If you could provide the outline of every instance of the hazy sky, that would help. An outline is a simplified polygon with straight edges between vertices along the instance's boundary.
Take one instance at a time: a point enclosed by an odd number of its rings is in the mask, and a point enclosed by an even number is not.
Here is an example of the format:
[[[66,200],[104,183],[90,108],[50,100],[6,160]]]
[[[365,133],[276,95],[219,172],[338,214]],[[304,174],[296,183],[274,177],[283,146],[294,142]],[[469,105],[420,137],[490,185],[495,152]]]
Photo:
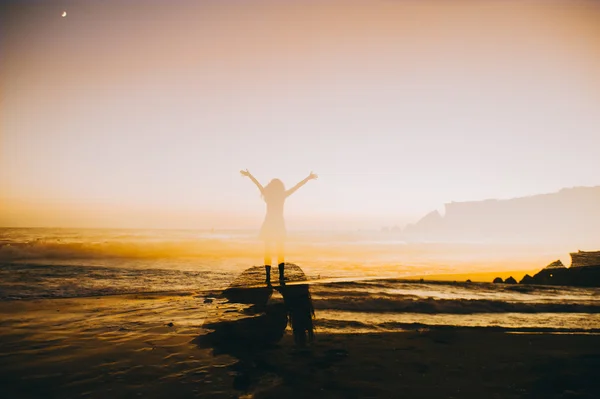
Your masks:
[[[600,185],[600,2],[564,1],[239,1],[4,1],[1,12],[0,225],[112,227],[258,227],[265,208],[255,187],[238,174],[245,167],[264,183],[277,176],[289,187],[313,170],[321,177],[301,189],[287,204],[288,228],[327,227],[377,227],[410,222],[450,201],[517,197],[581,185]]]

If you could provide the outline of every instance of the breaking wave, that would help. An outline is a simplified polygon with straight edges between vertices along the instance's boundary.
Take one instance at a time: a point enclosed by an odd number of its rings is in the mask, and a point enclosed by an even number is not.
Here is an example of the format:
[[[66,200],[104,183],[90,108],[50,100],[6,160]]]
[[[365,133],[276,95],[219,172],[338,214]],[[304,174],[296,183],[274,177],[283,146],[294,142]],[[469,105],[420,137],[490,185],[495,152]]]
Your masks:
[[[15,261],[49,259],[94,259],[117,258],[163,258],[186,257],[211,257],[220,256],[235,251],[236,254],[253,253],[257,251],[254,246],[246,245],[242,243],[228,243],[222,240],[213,239],[211,240],[204,240],[148,242],[67,242],[38,240],[24,243],[6,243],[0,244],[0,261],[8,262]]]
[[[67,298],[127,294],[195,291],[204,290],[208,287],[226,287],[232,276],[231,272],[215,270],[187,270],[136,268],[125,268],[69,265],[42,265],[14,264],[12,265],[0,265],[0,300],[38,299],[43,298]]]

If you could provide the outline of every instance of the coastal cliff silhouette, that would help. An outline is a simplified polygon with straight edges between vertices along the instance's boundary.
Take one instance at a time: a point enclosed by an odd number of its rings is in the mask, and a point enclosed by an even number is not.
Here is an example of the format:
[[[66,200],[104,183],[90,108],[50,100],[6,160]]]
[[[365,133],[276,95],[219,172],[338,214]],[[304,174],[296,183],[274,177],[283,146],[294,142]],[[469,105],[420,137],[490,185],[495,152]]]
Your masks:
[[[519,244],[523,243],[558,244],[578,247],[587,246],[596,247],[600,241],[600,187],[590,187],[565,188],[558,192],[511,199],[462,202],[453,202],[446,204],[444,216],[437,211],[431,212],[415,223],[405,227],[402,232],[403,239],[410,241],[443,241],[447,242],[476,241],[502,242]]]

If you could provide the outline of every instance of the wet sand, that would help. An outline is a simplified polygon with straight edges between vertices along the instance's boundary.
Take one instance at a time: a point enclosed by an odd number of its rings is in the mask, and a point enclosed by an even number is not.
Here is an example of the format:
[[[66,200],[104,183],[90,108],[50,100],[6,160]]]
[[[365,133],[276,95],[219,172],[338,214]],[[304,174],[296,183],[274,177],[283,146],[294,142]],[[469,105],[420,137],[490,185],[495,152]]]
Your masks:
[[[281,341],[271,348],[259,350],[243,343],[234,343],[216,348],[206,345],[206,320],[235,323],[241,316],[240,306],[212,296],[183,293],[179,295],[135,295],[91,298],[0,302],[0,396],[9,398],[72,397],[97,398],[159,398],[316,397],[339,398],[483,398],[600,398],[600,379],[596,378],[600,365],[600,336],[579,334],[511,334],[488,329],[444,328],[366,334],[348,333],[319,333],[318,312],[316,316],[316,341],[305,349],[295,346],[289,328]]]

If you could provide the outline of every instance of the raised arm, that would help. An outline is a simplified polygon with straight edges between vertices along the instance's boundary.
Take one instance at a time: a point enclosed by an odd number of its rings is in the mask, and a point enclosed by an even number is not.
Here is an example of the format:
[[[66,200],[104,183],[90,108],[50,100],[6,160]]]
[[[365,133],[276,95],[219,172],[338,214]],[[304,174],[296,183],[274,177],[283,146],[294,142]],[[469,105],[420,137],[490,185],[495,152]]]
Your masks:
[[[242,175],[243,176],[249,177],[253,183],[257,186],[261,193],[262,195],[264,187],[263,189],[263,187],[257,179],[246,169],[247,170],[241,170],[240,172]]]
[[[310,180],[317,179],[318,175],[315,174],[311,171],[310,175],[301,181],[300,182],[290,189],[286,191],[286,197],[289,196],[295,192]]]

